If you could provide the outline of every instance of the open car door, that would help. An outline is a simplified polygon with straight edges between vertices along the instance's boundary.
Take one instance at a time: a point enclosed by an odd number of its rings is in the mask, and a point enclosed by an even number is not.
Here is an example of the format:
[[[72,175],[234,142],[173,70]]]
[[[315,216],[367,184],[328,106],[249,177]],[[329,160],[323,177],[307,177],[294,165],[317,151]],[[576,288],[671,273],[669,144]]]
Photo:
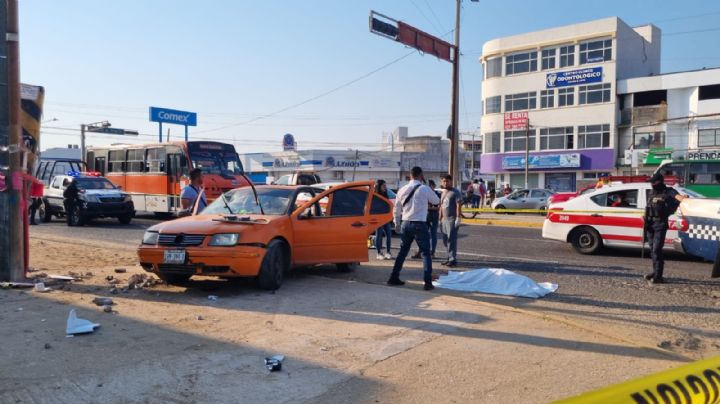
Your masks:
[[[327,190],[303,204],[290,215],[294,234],[293,258],[294,264],[348,263],[368,261],[367,237],[380,226],[392,219],[390,202],[381,196],[373,194],[374,181],[341,184]]]

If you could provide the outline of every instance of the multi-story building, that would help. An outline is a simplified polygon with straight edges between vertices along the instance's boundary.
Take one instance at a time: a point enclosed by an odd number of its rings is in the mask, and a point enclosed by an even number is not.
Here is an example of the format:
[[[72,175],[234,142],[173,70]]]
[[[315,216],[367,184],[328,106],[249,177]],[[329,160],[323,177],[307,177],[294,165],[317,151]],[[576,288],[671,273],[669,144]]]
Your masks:
[[[664,158],[701,160],[706,159],[720,159],[720,68],[671,73],[617,81],[618,104],[620,115],[618,130],[618,170],[621,174],[652,173]],[[720,172],[704,173],[715,179]],[[698,166],[701,170],[708,167]]]
[[[484,44],[481,60],[484,70],[482,85],[483,113],[481,121],[484,149],[481,159],[482,173],[495,175],[498,184],[509,183],[515,188],[524,186],[549,188],[558,191],[575,190],[579,182],[592,180],[600,174],[614,171],[616,167],[618,136],[616,126],[620,109],[617,104],[617,80],[656,75],[660,72],[660,29],[652,25],[631,27],[618,18],[613,17],[588,22],[491,40]],[[525,185],[526,151],[529,174]]]

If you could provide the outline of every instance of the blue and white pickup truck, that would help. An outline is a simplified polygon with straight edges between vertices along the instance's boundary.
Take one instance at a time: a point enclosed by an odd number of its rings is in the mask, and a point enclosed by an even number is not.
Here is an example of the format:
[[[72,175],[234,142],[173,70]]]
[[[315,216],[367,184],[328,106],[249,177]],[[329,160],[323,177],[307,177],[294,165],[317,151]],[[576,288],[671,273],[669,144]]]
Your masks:
[[[686,199],[681,204],[677,216],[678,239],[675,240],[675,247],[686,253],[715,263],[712,277],[720,277],[720,199]]]

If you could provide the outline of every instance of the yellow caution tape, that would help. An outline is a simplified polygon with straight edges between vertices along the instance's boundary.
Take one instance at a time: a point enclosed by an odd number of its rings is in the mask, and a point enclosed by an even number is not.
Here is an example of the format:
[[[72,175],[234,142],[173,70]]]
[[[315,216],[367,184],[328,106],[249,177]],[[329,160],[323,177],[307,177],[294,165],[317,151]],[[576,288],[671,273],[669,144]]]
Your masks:
[[[662,403],[720,403],[720,356],[696,362],[663,372],[607,387],[557,402],[565,404],[586,403],[602,403],[606,404],[617,403],[651,404]]]

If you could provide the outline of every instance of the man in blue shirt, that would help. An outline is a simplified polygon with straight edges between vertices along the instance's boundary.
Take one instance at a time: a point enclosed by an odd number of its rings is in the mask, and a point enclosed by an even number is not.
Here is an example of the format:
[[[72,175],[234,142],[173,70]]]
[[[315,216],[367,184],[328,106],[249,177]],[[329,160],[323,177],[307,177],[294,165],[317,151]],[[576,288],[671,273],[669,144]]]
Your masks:
[[[424,290],[433,290],[432,279],[432,266],[430,246],[430,236],[427,224],[428,205],[436,205],[440,204],[440,199],[433,190],[423,184],[423,173],[421,167],[412,167],[411,172],[412,180],[398,191],[394,211],[396,224],[401,223],[400,228],[395,230],[401,235],[401,246],[391,274],[387,284],[391,286],[400,286],[405,284],[399,277],[400,272],[414,240],[416,239],[423,259],[424,279]]]
[[[189,172],[190,180],[190,184],[183,188],[181,195],[181,205],[183,210],[191,213],[189,214],[199,214],[207,205],[207,201],[202,184],[203,182],[201,169],[195,168]],[[197,209],[194,208],[197,203]]]

